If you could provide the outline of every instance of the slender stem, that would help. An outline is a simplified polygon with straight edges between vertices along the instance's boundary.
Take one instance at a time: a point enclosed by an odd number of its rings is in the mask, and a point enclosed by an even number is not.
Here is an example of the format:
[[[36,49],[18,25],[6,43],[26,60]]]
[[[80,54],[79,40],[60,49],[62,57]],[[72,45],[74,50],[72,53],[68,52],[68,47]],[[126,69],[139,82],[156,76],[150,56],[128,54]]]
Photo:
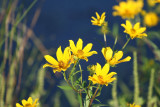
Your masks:
[[[91,107],[92,104],[94,99],[95,99],[97,92],[100,86],[100,84],[96,89],[93,96],[92,97],[89,104],[89,107]]]
[[[78,65],[79,60],[79,58],[74,64],[74,65],[69,75],[68,80],[69,80],[72,74],[75,70],[76,68],[77,63]]]
[[[81,74],[81,86],[82,84],[82,71],[80,63],[79,66]]]
[[[105,48],[107,46],[106,35],[104,32],[104,36]]]
[[[82,106],[83,107],[83,103],[81,90],[80,90],[79,94],[80,94]]]
[[[135,104],[137,104],[139,96],[139,87],[138,74],[138,67],[137,62],[138,64],[137,59],[137,53],[135,50],[133,53],[134,60],[133,61],[133,69],[134,83],[134,100]]]
[[[72,86],[67,79],[66,76],[65,72],[64,73],[63,72],[64,78],[67,83],[75,92],[79,93],[80,92],[73,87]]]
[[[112,96],[114,103],[114,107],[119,107],[117,95],[117,81],[116,79],[113,83],[112,92]]]
[[[148,90],[148,96],[147,107],[151,107],[152,103],[151,99],[152,99],[153,88],[154,82],[154,77],[155,69],[152,69],[151,72],[150,80]]]
[[[130,40],[130,38],[129,38],[122,48],[122,51],[124,49],[129,42]]]

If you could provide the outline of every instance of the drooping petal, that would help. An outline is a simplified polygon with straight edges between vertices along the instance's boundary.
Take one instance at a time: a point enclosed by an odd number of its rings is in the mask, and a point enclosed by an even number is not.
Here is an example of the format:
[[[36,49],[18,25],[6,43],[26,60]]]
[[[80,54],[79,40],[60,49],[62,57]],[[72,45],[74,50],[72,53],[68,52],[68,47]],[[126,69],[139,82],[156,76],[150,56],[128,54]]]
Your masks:
[[[60,62],[63,58],[63,55],[61,47],[61,45],[57,50],[56,54],[58,62],[59,60]]]
[[[106,63],[102,69],[101,74],[102,76],[103,74],[103,76],[108,74],[110,67],[108,62],[107,65]]]
[[[43,68],[48,67],[56,68],[58,65],[52,65],[47,63],[43,65]]]
[[[83,44],[82,38],[81,40],[79,37],[79,41],[78,39],[76,46],[77,50],[82,50]]]
[[[84,47],[83,51],[84,53],[88,53],[92,48],[93,44],[91,43],[89,43]]]
[[[73,53],[74,54],[78,53],[77,52],[77,49],[75,45],[73,40],[69,40],[70,46]]]
[[[117,62],[118,63],[127,62],[131,60],[131,57],[129,56]]]
[[[92,54],[97,54],[97,52],[95,51],[90,51],[92,52],[84,53],[83,56],[88,57],[94,55]]]
[[[54,65],[58,65],[58,63],[53,57],[49,55],[45,55],[44,57],[46,60],[47,61],[51,64]]]
[[[121,51],[117,51],[119,52],[115,53],[114,57],[116,60],[117,61],[122,58],[123,54],[123,52]]]

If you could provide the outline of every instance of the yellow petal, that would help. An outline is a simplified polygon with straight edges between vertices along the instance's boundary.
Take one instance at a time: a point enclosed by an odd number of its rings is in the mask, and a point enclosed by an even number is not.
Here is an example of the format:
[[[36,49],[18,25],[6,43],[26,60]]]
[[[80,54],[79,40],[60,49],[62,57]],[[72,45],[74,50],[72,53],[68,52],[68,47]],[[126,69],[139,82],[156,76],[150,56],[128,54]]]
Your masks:
[[[124,59],[117,62],[118,63],[127,62],[131,60],[131,57],[129,56],[125,58]]]
[[[48,67],[56,68],[58,65],[52,65],[47,63],[43,65],[43,68]]]
[[[61,49],[61,45],[57,50],[56,54],[58,62],[59,60],[60,62],[63,58],[63,54]]]
[[[97,19],[100,19],[100,17],[98,13],[96,12]]]
[[[127,29],[132,29],[132,25],[130,21],[128,20],[126,20],[126,23]]]
[[[92,48],[93,44],[91,43],[90,43],[86,45],[83,50],[84,53],[88,53]]]
[[[140,28],[140,22],[139,22],[134,25],[134,29],[137,30]]]
[[[83,44],[83,43],[82,39],[78,38],[80,39],[78,40],[76,45],[77,49],[78,50],[82,50]]]
[[[101,69],[101,65],[98,63],[97,62],[95,73],[96,71],[96,75],[100,75]]]
[[[112,72],[110,73],[106,76],[106,80],[108,78],[112,78],[113,75],[118,74],[116,72]]]
[[[16,103],[16,107],[24,107],[18,103]]]
[[[23,99],[22,102],[23,106],[24,106],[29,103],[27,101]]]
[[[88,57],[92,56],[93,54],[97,54],[97,52],[95,51],[90,51],[92,52],[84,53],[83,56]]]
[[[63,58],[63,60],[66,64],[71,58],[70,48],[68,47],[66,47],[64,51]]]
[[[123,52],[121,51],[117,51],[119,52],[115,53],[114,57],[116,60],[117,61],[122,58],[123,54]]]
[[[69,39],[70,46],[73,53],[74,54],[78,53],[77,52],[77,49],[74,43],[74,41],[70,40]]]
[[[143,27],[137,30],[138,35],[139,33],[143,33],[146,29],[146,27]]]
[[[103,74],[103,76],[108,74],[110,67],[108,62],[107,65],[106,63],[102,69],[101,74],[102,76]]]
[[[44,57],[49,63],[54,65],[58,65],[58,63],[53,57],[49,55],[45,55]]]
[[[105,59],[108,61],[112,59],[113,52],[111,48],[110,47],[106,47],[104,53],[105,51],[104,55],[105,53]]]
[[[32,104],[33,101],[31,97],[28,98],[28,103]]]

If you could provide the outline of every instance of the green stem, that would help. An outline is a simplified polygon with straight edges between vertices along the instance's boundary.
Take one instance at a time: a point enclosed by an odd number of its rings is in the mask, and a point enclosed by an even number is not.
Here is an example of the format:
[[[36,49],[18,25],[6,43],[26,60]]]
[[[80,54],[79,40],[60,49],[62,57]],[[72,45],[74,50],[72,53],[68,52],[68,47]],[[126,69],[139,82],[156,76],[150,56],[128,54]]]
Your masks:
[[[117,94],[117,81],[116,79],[113,83],[112,92],[112,96],[114,103],[114,107],[119,107],[118,103]]]
[[[82,71],[80,63],[79,66],[81,74],[81,86],[82,84],[82,78],[83,80],[82,75]]]
[[[77,63],[78,65],[79,60],[79,58],[74,64],[74,65],[69,75],[68,80],[69,80],[72,74],[75,70],[76,68]]]
[[[153,68],[151,71],[150,81],[148,91],[148,96],[147,107],[151,107],[151,101],[153,89],[154,81],[154,76],[155,70]]]
[[[105,48],[107,46],[106,35],[104,32],[104,36]]]
[[[127,41],[122,48],[122,51],[124,49],[129,42],[130,40],[130,39],[129,37]]]
[[[94,99],[95,99],[97,92],[100,86],[100,84],[96,89],[93,96],[92,97],[89,104],[89,107],[91,107],[92,104]]]
[[[75,92],[79,93],[80,92],[73,87],[72,86],[67,79],[66,76],[65,71],[63,74],[64,78],[67,83]]]
[[[139,87],[138,74],[138,67],[137,62],[138,64],[137,59],[137,53],[135,50],[133,53],[133,59],[134,57],[133,62],[133,69],[134,83],[134,101],[136,105],[138,103],[139,95]]]

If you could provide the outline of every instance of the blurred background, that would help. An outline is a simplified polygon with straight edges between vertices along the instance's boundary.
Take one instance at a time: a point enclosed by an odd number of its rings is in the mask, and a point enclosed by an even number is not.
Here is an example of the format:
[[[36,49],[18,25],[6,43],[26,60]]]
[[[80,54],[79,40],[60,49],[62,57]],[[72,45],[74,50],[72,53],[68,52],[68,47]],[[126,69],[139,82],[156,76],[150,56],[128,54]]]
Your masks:
[[[90,57],[88,62],[83,61],[81,62],[84,73],[85,81],[88,76],[87,66],[98,62],[102,65],[104,65],[105,61],[101,52],[103,41],[103,35],[99,31],[99,27],[91,25],[91,18],[92,16],[96,17],[95,12],[101,14],[106,11],[106,20],[108,23],[109,31],[114,33],[107,34],[107,45],[112,47],[114,43],[115,38],[114,34],[118,35],[118,41],[115,48],[119,51],[126,41],[125,33],[124,35],[123,31],[124,29],[119,25],[126,22],[120,18],[122,17],[113,17],[112,12],[113,12],[112,8],[114,5],[118,5],[119,0],[50,0],[0,0],[0,107],[15,107],[16,102],[20,103],[22,99],[27,99],[30,95],[34,98],[39,98],[40,107],[78,107],[79,103],[76,99],[76,94],[71,91],[62,90],[56,86],[65,84],[62,73],[53,73],[51,68],[47,68],[43,69],[42,67],[46,62],[43,56],[47,54],[56,57],[55,53],[57,48],[62,45],[62,50],[67,46],[69,46],[69,40],[72,40],[76,42],[80,38],[83,40],[84,46],[89,43],[93,43],[93,47],[92,50],[96,50],[98,53],[98,55],[94,55]],[[158,65],[160,61],[155,60],[155,55],[148,46],[143,43],[143,40],[132,40],[127,48],[124,52],[124,57],[128,56],[128,55],[132,57],[132,50],[143,51],[143,52],[138,53],[141,65],[140,71],[140,75],[142,82],[144,87],[141,88],[141,91],[144,91],[148,84],[149,78],[150,73],[149,72],[151,68],[146,68],[149,67],[156,66],[156,69],[159,69]],[[132,102],[133,80],[133,60],[129,61],[131,62],[119,64],[120,65],[110,71],[117,71],[118,83],[118,94],[122,99],[127,98]],[[101,96],[97,98],[99,98],[101,102],[107,104],[112,98],[111,91],[112,85],[107,86],[109,87],[104,87]],[[159,39],[151,38],[159,50],[160,46]],[[158,25],[152,28],[148,28],[148,31],[159,31],[160,26]],[[149,32],[153,35],[159,35],[159,33]],[[145,57],[144,59],[140,56],[145,52]],[[147,10],[147,6],[143,7]],[[159,80],[158,85],[160,82],[159,77],[157,76]],[[159,91],[155,91],[156,95]],[[140,47],[137,50],[136,47]],[[147,4],[145,0],[145,2],[146,6]]]

